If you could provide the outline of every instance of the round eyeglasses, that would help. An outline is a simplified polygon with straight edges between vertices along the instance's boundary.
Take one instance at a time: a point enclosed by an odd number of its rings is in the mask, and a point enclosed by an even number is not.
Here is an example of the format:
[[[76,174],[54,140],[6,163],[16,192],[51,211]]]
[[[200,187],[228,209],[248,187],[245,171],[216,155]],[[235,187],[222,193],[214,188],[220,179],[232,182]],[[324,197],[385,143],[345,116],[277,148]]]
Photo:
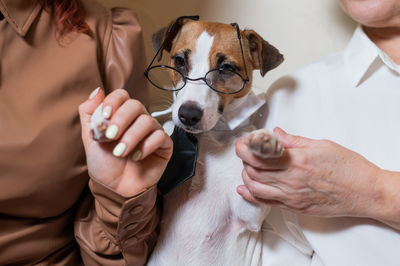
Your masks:
[[[210,70],[206,73],[204,77],[198,78],[190,78],[184,75],[178,70],[172,67],[165,65],[157,65],[149,68],[145,74],[151,84],[158,88],[169,91],[177,91],[183,88],[187,83],[199,81],[203,81],[214,91],[225,94],[232,94],[237,93],[243,89],[247,81],[237,72],[229,67],[222,67]]]

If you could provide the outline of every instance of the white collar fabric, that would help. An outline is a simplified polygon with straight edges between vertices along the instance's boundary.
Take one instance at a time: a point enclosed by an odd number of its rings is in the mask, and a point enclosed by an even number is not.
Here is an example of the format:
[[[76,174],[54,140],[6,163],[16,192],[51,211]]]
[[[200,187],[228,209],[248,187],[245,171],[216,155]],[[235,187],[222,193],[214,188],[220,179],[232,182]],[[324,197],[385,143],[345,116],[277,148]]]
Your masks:
[[[380,67],[385,65],[393,71],[400,74],[400,65],[398,65],[383,51],[373,43],[365,33],[361,25],[358,25],[350,42],[344,51],[344,62],[346,66],[346,72],[348,73],[352,83],[355,86],[359,86],[363,82],[376,71]]]
[[[251,91],[245,96],[234,100],[226,107],[222,116],[220,120],[217,124],[212,130],[234,130],[240,126],[244,126],[250,124],[250,118],[259,108],[265,104],[265,100],[257,96]]]

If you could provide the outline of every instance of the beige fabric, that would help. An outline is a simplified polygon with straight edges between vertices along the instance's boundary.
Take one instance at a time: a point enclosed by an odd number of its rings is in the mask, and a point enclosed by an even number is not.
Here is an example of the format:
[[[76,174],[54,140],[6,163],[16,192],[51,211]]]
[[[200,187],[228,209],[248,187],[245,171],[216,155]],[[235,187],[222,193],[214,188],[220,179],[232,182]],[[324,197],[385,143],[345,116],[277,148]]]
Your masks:
[[[90,0],[82,1],[86,12],[86,20],[92,31],[91,35],[71,33],[57,41],[54,25],[50,16],[35,0],[0,0],[0,10],[6,18],[0,22],[0,215],[0,264],[77,265],[81,263],[78,242],[81,249],[82,256],[87,264],[118,265],[142,265],[155,241],[154,229],[159,218],[155,207],[156,191],[155,187],[130,199],[125,199],[92,179],[90,187],[94,200],[87,186],[89,180],[80,133],[78,107],[96,87],[101,86],[108,92],[120,88],[128,89],[133,97],[147,102],[145,81],[143,76],[144,64],[141,29],[135,17],[128,9],[118,9],[108,10]]]

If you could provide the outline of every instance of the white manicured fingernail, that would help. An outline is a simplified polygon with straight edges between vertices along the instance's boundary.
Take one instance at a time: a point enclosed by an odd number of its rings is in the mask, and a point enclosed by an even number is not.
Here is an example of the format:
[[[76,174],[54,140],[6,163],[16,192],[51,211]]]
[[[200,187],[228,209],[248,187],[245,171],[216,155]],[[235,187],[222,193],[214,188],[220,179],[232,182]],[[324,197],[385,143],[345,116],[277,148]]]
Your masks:
[[[112,110],[112,107],[109,105],[108,105],[104,107],[103,112],[102,114],[105,119],[106,119],[110,118]]]
[[[116,157],[120,157],[124,152],[126,148],[126,144],[121,142],[122,143],[120,143],[117,145],[115,147],[113,151],[113,155]]]
[[[132,159],[133,161],[137,161],[141,158],[142,154],[143,153],[139,150],[138,150],[133,154]]]
[[[90,95],[89,98],[90,100],[94,98],[98,93],[100,89],[100,87],[96,88]]]
[[[112,125],[108,127],[106,131],[106,134],[105,134],[108,139],[113,139],[115,138],[117,134],[119,129],[118,130],[118,126],[114,125]]]

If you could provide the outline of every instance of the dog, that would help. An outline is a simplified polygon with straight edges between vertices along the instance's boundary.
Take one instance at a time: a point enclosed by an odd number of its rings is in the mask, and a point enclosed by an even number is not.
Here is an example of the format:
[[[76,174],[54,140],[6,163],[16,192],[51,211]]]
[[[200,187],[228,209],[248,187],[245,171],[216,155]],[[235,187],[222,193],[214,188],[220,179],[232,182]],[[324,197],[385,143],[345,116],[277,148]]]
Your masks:
[[[275,135],[263,129],[256,129],[250,121],[253,114],[264,104],[251,92],[252,70],[259,69],[262,76],[279,65],[283,60],[282,54],[253,30],[239,30],[232,24],[227,24],[184,19],[160,30],[152,36],[154,48],[169,53],[168,66],[180,71],[169,70],[171,89],[181,88],[176,93],[171,107],[173,124],[198,137],[198,155],[195,176],[174,189],[164,196],[160,233],[157,244],[148,262],[148,266],[171,265],[263,265],[263,245],[261,228],[270,210],[269,206],[250,203],[236,193],[236,187],[243,183],[241,176],[243,169],[242,163],[235,153],[235,140],[243,135],[249,148],[255,155],[265,158],[281,157],[284,147]],[[156,82],[151,81],[155,86],[166,89]],[[232,84],[243,81],[243,86]],[[211,76],[210,71],[216,74],[218,78]],[[236,92],[230,93],[233,87]],[[237,74],[235,79],[230,77]]]

